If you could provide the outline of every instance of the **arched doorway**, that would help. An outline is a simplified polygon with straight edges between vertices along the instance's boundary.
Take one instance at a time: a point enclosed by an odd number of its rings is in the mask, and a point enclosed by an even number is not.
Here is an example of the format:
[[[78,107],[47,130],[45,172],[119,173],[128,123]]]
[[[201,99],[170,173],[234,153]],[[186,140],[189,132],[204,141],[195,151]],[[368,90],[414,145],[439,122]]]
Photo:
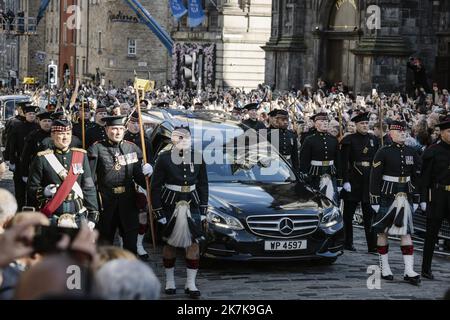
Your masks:
[[[333,83],[341,81],[346,85],[354,88],[355,82],[355,74],[356,60],[352,50],[356,48],[359,34],[358,30],[359,22],[359,11],[356,0],[333,0],[330,7],[326,8],[328,12],[324,43],[326,47],[325,64],[325,77],[329,82]]]

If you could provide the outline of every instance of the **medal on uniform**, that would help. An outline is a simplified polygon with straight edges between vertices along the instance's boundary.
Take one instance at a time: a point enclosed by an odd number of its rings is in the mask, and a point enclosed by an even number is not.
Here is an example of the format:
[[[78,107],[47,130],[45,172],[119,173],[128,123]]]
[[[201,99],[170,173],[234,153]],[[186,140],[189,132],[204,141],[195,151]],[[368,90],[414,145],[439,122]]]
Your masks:
[[[116,171],[120,171],[121,169],[121,165],[119,161],[119,153],[116,153],[115,157],[115,161],[114,168]]]
[[[190,169],[191,173],[194,173],[194,164],[192,163],[190,163]]]
[[[374,147],[374,142],[371,138],[370,140],[370,143],[371,147]]]
[[[363,150],[363,154],[367,154],[368,153],[368,149],[366,146]]]

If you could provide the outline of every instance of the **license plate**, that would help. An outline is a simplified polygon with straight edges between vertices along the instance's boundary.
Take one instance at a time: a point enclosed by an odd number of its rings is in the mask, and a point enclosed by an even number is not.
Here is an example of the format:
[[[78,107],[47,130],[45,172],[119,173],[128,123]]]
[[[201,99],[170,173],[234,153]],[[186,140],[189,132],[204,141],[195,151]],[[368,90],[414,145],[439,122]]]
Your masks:
[[[286,251],[299,250],[303,250],[307,248],[307,240],[296,240],[292,241],[265,241],[265,251]]]

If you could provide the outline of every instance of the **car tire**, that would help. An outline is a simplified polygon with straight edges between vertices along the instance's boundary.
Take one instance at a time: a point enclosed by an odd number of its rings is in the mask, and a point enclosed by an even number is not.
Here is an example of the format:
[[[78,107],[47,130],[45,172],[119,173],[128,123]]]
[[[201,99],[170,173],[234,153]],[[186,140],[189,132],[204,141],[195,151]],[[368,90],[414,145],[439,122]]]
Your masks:
[[[315,265],[322,266],[326,266],[331,265],[335,263],[337,259],[337,257],[332,257],[334,258],[324,258],[317,260],[313,261],[314,266]]]

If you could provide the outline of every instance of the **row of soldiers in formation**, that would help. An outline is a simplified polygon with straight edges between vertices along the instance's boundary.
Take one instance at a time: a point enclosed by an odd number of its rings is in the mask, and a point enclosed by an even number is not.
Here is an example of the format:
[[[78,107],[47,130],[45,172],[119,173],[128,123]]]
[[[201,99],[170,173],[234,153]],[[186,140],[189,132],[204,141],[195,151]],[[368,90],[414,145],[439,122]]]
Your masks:
[[[288,129],[289,115],[285,110],[273,110],[270,115],[270,128],[279,130],[277,145],[281,154],[288,160],[303,179],[322,191],[331,199],[338,200],[339,190],[345,189],[344,213],[346,249],[353,250],[352,219],[358,203],[362,205],[368,250],[379,253],[383,279],[393,279],[388,260],[388,234],[401,235],[401,247],[405,264],[405,280],[414,284],[420,283],[420,276],[413,271],[412,215],[419,204],[428,216],[422,275],[432,279],[431,264],[434,247],[443,218],[448,218],[450,182],[450,117],[440,122],[441,138],[435,145],[428,148],[421,159],[412,149],[404,145],[406,125],[401,122],[391,122],[389,129],[393,144],[380,148],[380,140],[368,133],[368,113],[360,113],[351,119],[356,123],[357,133],[348,135],[341,142],[327,133],[329,119],[327,113],[318,113],[312,117],[315,127],[299,148],[296,135]],[[149,163],[143,164],[137,114],[129,116],[109,116],[102,107],[95,109],[95,123],[85,122],[86,141],[84,150],[80,140],[84,140],[80,123],[72,124],[63,113],[40,112],[38,129],[35,123],[35,106],[23,105],[17,117],[8,124],[5,157],[13,171],[17,199],[21,206],[26,204],[40,209],[62,225],[69,223],[65,219],[87,219],[91,227],[98,227],[102,239],[112,242],[118,228],[122,237],[124,247],[133,252],[145,255],[145,251],[138,252],[137,238],[145,233],[144,228],[139,226],[139,211],[146,211],[136,187],[146,188],[145,176],[152,176],[153,168]],[[177,165],[171,162],[169,154],[161,153],[157,159],[152,180],[152,200],[155,218],[162,224],[167,223],[167,214],[181,209],[176,204],[192,198],[198,200],[188,206],[198,226],[206,217],[208,201],[208,182],[204,163],[192,165],[184,161]],[[194,284],[199,258],[198,241],[188,241],[186,253],[187,274],[186,291],[194,298],[201,294]],[[166,269],[166,293],[175,293],[173,270],[175,258],[174,249],[178,242],[167,242],[163,252],[164,265]],[[179,128],[172,133],[173,148],[182,155],[190,151],[190,133],[188,128]],[[257,104],[246,105],[248,119],[243,121],[245,128],[257,130],[267,128],[257,120]],[[169,204],[165,200],[168,192],[174,193]],[[151,154],[150,142],[145,141],[147,154]],[[192,230],[192,235],[199,235],[198,230]]]
[[[342,198],[344,203],[345,250],[354,251],[352,223],[357,205],[361,204],[366,239],[369,253],[379,253],[382,279],[393,280],[393,275],[389,265],[388,254],[389,250],[388,235],[401,236],[401,249],[404,259],[405,267],[404,280],[416,285],[420,283],[420,275],[413,271],[413,244],[411,236],[414,231],[413,224],[413,215],[419,207],[427,215],[426,232],[422,269],[422,276],[430,279],[434,278],[431,268],[433,254],[442,223],[445,218],[450,222],[450,115],[445,116],[437,126],[440,130],[440,138],[420,156],[414,148],[405,145],[407,134],[407,123],[393,120],[389,125],[389,135],[384,137],[384,141],[369,133],[369,112],[358,112],[350,120],[356,124],[356,133],[347,135],[340,140],[328,133],[329,115],[323,112],[313,115],[314,127],[302,140],[300,148],[295,133],[287,129],[289,121],[287,112],[283,110],[274,110],[269,115],[269,129],[280,129],[278,145],[280,153],[287,158],[303,179],[336,201]],[[265,125],[258,120],[257,104],[246,105],[248,118],[242,122],[249,128],[256,130],[266,129]]]

